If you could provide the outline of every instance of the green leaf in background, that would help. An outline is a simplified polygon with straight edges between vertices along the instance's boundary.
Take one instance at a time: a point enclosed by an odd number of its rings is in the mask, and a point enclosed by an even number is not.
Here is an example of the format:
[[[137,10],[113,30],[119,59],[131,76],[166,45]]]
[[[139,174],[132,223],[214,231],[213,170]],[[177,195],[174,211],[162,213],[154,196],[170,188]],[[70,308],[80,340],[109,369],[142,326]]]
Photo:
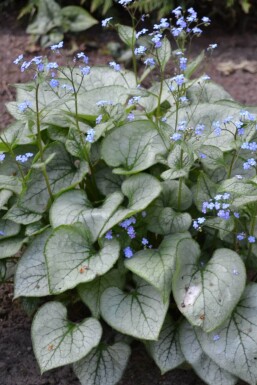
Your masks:
[[[107,195],[112,193],[116,191],[120,191],[122,182],[124,181],[126,177],[121,175],[115,174],[114,174],[110,168],[105,167],[97,172],[95,173],[97,187],[98,187],[101,193],[106,196]]]
[[[180,326],[179,333],[180,346],[185,357],[187,362],[192,366],[194,370],[197,374],[203,381],[209,385],[217,384],[222,385],[235,385],[238,379],[226,370],[223,369],[218,365],[204,352],[202,348],[198,337],[192,325],[190,325],[185,319]]]
[[[23,254],[20,260],[16,271],[15,282],[15,292],[14,297],[16,298],[21,296],[36,297],[46,296],[50,295],[47,272],[46,266],[45,262],[44,251],[45,244],[52,231],[51,230],[47,230],[35,237]]]
[[[79,32],[88,29],[94,25],[98,23],[98,21],[91,16],[89,12],[88,12],[80,6],[71,5],[69,6],[63,7],[61,10],[61,16],[63,16],[68,24],[68,27],[69,31],[74,32]]]
[[[200,171],[198,175],[197,181],[195,185],[192,187],[193,199],[196,206],[199,211],[202,212],[202,206],[203,202],[208,201],[213,198],[216,194],[217,190],[219,186],[212,181],[205,173]]]
[[[112,287],[114,282],[118,288],[122,289],[124,284],[124,278],[121,274],[117,269],[113,269],[107,273],[102,276],[95,279],[91,282],[85,283],[78,286],[78,292],[83,302],[91,309],[92,315],[96,318],[100,318],[100,302],[101,296],[105,289]]]
[[[239,300],[245,288],[246,276],[245,267],[239,255],[232,250],[223,248],[215,251],[211,259],[206,263],[200,260],[200,249],[198,244],[192,240],[187,239],[181,241],[178,247],[177,256],[177,264],[172,283],[173,294],[178,307],[181,312],[193,325],[202,327],[204,331],[209,332],[218,327],[224,320],[228,318]]]
[[[32,335],[33,349],[42,373],[48,370],[77,361],[89,353],[100,341],[102,333],[101,325],[95,318],[90,318],[86,319],[80,323],[72,323],[67,318],[67,309],[60,302],[49,302],[40,308],[33,319],[32,328]]]
[[[191,238],[190,234],[187,232],[185,233],[170,235],[164,238],[158,249],[149,249],[136,252],[132,258],[125,261],[125,266],[134,273],[142,278],[155,287],[159,291],[163,298],[164,302],[168,302],[172,284],[172,276],[174,272],[178,245],[181,240],[187,238]]]
[[[100,307],[102,316],[107,323],[116,330],[122,333],[138,338],[148,340],[157,340],[168,308],[168,303],[164,304],[160,295],[155,288],[140,279],[137,279],[137,288],[128,292],[124,292],[116,287],[107,288],[102,294]]]
[[[192,221],[191,215],[187,213],[175,212],[171,207],[166,207],[161,209],[158,207],[154,206],[153,209],[150,209],[147,218],[147,228],[152,232],[157,234],[166,235],[173,233],[182,233],[188,230],[191,225]]]
[[[26,225],[32,223],[39,221],[41,219],[42,215],[37,213],[32,212],[22,207],[16,206],[18,205],[13,205],[8,211],[3,218],[8,219],[14,221],[17,223]]]
[[[161,371],[162,375],[171,370],[177,367],[182,364],[186,360],[181,350],[179,339],[178,330],[176,324],[168,314],[161,330],[158,341],[147,341],[146,346],[148,351]]]
[[[117,29],[118,27],[118,33],[120,38],[128,47],[133,48],[136,38],[135,37],[135,33],[132,27],[119,24],[118,23]]]
[[[103,158],[108,165],[115,168],[112,172],[125,175],[133,174],[146,169],[155,164],[157,155],[164,154],[166,150],[161,138],[158,133],[154,124],[149,121],[135,121],[116,128],[109,133],[103,140],[102,149],[101,153]]]
[[[0,219],[0,240],[1,240],[12,237],[16,235],[20,232],[20,224],[14,222],[9,220],[4,219]]]
[[[122,207],[117,210],[109,220],[101,231],[100,236],[104,235],[107,231],[113,228],[113,227],[124,219],[129,217],[140,211],[144,210],[155,198],[157,198],[161,191],[161,187],[160,183],[157,178],[145,173],[141,173],[136,175],[131,176],[123,182],[121,188],[122,192],[128,199],[128,203],[127,207]]]
[[[9,257],[14,257],[20,250],[22,246],[25,241],[23,238],[13,237],[12,238],[8,238],[1,241],[0,239],[0,259],[3,259]]]
[[[237,306],[231,315],[221,326],[211,333],[207,334],[198,329],[196,330],[197,336],[204,351],[209,357],[221,367],[250,384],[255,385],[257,380],[257,368],[256,364],[257,356],[257,343],[256,339],[257,329],[257,283],[250,283],[247,286]]]
[[[81,181],[88,171],[88,165],[82,161],[79,168],[76,167],[70,156],[65,149],[64,144],[56,142],[47,146],[44,152],[44,159],[46,159],[55,152],[55,157],[46,167],[46,171],[48,175],[50,185],[53,195],[76,186]],[[49,201],[49,195],[44,175],[40,169],[33,169],[29,174],[26,189],[23,191],[20,199],[18,205],[23,207],[36,213],[42,213],[47,209],[47,205]]]
[[[47,242],[45,247],[45,251],[50,289],[51,293],[60,293],[72,288],[81,283],[91,281],[100,275],[104,274],[111,269],[119,257],[120,247],[117,240],[104,240],[99,251],[94,249],[92,237],[90,231],[81,223],[77,223],[72,225],[67,225],[61,226],[54,230],[52,235]]]
[[[0,175],[0,189],[4,189],[9,190],[15,193],[16,194],[20,194],[22,189],[22,184],[19,178],[18,178],[14,176],[10,176]]]
[[[10,190],[7,190],[4,189],[0,190],[0,209],[2,210],[7,209],[7,206],[6,205],[9,200],[13,194],[14,193]]]
[[[122,202],[124,197],[120,192],[115,192],[107,197],[102,206],[94,208],[88,199],[85,192],[80,190],[71,190],[60,195],[55,201],[51,207],[50,212],[50,220],[53,227],[57,227],[64,224],[70,224],[78,222],[84,223],[90,231],[95,241],[98,237],[98,236],[105,224],[117,209]]]
[[[189,148],[187,152],[179,146],[175,146],[168,156],[167,160],[167,164],[169,168],[169,170],[165,171],[161,174],[161,177],[165,180],[176,179],[182,177],[187,177],[188,174],[194,162],[193,154],[189,152]]]
[[[162,41],[162,43],[161,47],[157,49],[157,54],[158,60],[160,63],[160,68],[163,73],[168,62],[171,57],[171,53],[172,53],[171,49],[171,45],[169,40],[165,37],[164,37]]]
[[[126,344],[122,342],[119,342],[109,346],[105,344],[101,344],[96,348],[91,351],[86,357],[79,361],[74,363],[73,367],[75,373],[79,379],[82,385],[116,385],[121,378],[124,371],[127,365],[130,354],[130,347]]]
[[[238,180],[237,177],[234,177],[230,179],[227,179],[220,184],[219,189],[221,192],[225,192],[229,191],[231,193],[232,201],[233,206],[238,207],[257,201],[257,179],[255,178],[254,178],[250,180]]]

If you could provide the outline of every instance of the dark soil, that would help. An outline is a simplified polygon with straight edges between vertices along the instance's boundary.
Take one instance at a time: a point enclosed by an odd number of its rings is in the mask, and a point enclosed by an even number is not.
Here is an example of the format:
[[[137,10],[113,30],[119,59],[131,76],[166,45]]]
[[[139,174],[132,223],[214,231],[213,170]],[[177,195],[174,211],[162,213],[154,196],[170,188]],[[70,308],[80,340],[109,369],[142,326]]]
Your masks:
[[[0,287],[0,385],[80,385],[70,367],[53,370],[41,376],[33,353],[30,336],[31,319],[26,315],[18,301],[12,302],[13,292],[12,284],[5,284]],[[205,71],[214,81],[222,85],[237,101],[247,105],[257,105],[257,74],[252,64],[257,60],[257,34],[251,34],[246,32],[242,34],[214,32],[209,27],[209,32],[203,37],[196,40],[192,47],[192,52],[196,54],[211,43],[218,43],[219,47],[214,53],[212,60],[208,65]],[[8,85],[24,81],[24,77],[12,62],[18,55],[27,51],[28,55],[34,56],[40,54],[40,48],[29,44],[29,39],[22,28],[13,20],[0,18],[0,34],[1,38],[0,51],[0,113],[1,119],[0,128],[4,128],[12,121],[5,107],[5,103],[15,99],[15,90]],[[140,345],[135,347],[130,363],[122,380],[118,385],[200,385],[204,383],[191,371],[175,370],[162,376],[152,361],[147,355],[143,347]],[[106,43],[114,38],[112,33],[102,32],[97,28],[92,30],[79,39],[78,45],[80,50],[84,50],[90,56],[91,64],[106,64],[113,58],[106,49]],[[237,64],[248,61],[248,65],[244,66],[240,69],[236,69],[229,76],[225,76],[217,69],[219,64],[229,60]],[[249,73],[249,61],[251,66]]]

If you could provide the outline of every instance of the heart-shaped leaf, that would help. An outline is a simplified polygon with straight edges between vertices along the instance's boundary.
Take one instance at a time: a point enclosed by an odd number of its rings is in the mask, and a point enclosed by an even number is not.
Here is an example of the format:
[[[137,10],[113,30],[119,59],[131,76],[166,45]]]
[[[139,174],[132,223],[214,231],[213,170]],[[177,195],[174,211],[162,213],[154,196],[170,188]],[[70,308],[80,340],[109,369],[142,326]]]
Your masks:
[[[192,223],[192,219],[189,213],[182,213],[174,211],[173,209],[169,207],[161,208],[157,207],[153,207],[149,212],[147,219],[148,224],[147,227],[150,231],[157,234],[166,235],[174,233],[182,233],[188,230]]]
[[[113,269],[107,273],[102,276],[95,279],[91,282],[85,283],[78,286],[78,292],[82,301],[91,309],[92,314],[95,318],[99,318],[100,314],[100,301],[102,293],[109,287],[112,287],[114,282],[118,288],[122,289],[124,284],[124,278],[121,274],[117,269]]]
[[[211,259],[206,264],[200,260],[200,252],[199,245],[193,240],[186,239],[180,242],[177,253],[177,264],[175,273],[173,276],[173,294],[176,302],[179,309],[192,324],[196,326],[200,326],[207,332],[211,331],[218,327],[229,316],[239,300],[244,290],[245,286],[246,276],[245,267],[239,255],[232,250],[223,248],[215,251]]]
[[[45,244],[47,240],[51,233],[49,229],[35,237],[23,254],[20,260],[16,271],[15,282],[15,298],[20,296],[37,297],[45,296],[50,295],[47,273],[45,262],[44,251]]]
[[[119,208],[112,216],[101,231],[100,236],[104,235],[106,232],[126,218],[131,216],[138,212],[143,210],[156,198],[157,198],[161,191],[161,186],[159,181],[154,177],[148,174],[140,173],[141,174],[134,175],[130,177],[122,183],[121,189],[123,194],[128,198],[128,204],[126,208]]]
[[[102,206],[94,208],[88,199],[84,191],[78,190],[71,190],[60,195],[55,201],[51,207],[50,212],[50,220],[53,227],[57,227],[64,224],[70,224],[78,222],[85,223],[90,230],[94,239],[96,239],[104,225],[113,214],[122,202],[124,197],[120,192],[116,192],[108,196]]]
[[[186,360],[181,350],[180,345],[179,339],[178,330],[176,326],[171,317],[167,315],[160,334],[158,341],[150,341],[146,343],[147,348],[151,356],[161,371],[161,375],[177,367],[182,364]]]
[[[207,334],[198,329],[196,329],[198,339],[203,349],[208,356],[220,366],[237,376],[251,385],[255,385],[257,381],[257,342],[256,338],[257,332],[257,283],[251,283],[246,288],[240,301],[230,317],[218,328],[214,332]]]
[[[205,382],[210,385],[216,384],[223,385],[233,385],[237,383],[237,378],[227,371],[223,369],[212,360],[208,355],[204,353],[199,340],[195,331],[192,325],[191,325],[185,320],[181,325],[179,331],[180,341],[180,345],[183,353],[187,361],[193,368],[199,377]]]
[[[136,289],[125,293],[116,287],[112,287],[105,290],[101,298],[101,305],[100,303],[101,314],[107,323],[119,332],[133,336],[137,338],[148,340],[157,340],[168,308],[168,303],[164,304],[160,295],[155,288],[141,280],[137,279],[138,285]]]
[[[18,253],[22,246],[25,241],[25,239],[16,237],[11,237],[13,238],[8,238],[1,241],[0,239],[0,259],[3,259],[8,257],[12,257],[17,253]]]
[[[157,163],[156,156],[160,154],[164,154],[166,150],[162,141],[154,124],[149,121],[140,120],[142,121],[138,121],[132,122],[116,128],[107,135],[103,141],[102,148],[102,157],[109,166],[114,167],[114,173],[123,174],[133,174],[146,169]]]
[[[78,324],[73,323],[67,320],[67,310],[60,302],[49,302],[42,306],[36,314],[33,320],[32,327],[32,339],[34,352],[40,367],[41,373],[54,368],[75,362],[89,353],[100,341],[102,333],[102,329],[100,324],[95,318],[89,318]]]
[[[125,369],[130,355],[130,347],[126,344],[122,342],[118,342],[111,346],[105,344],[101,344],[96,348],[91,351],[87,356],[73,365],[75,373],[78,377],[82,385],[115,385],[120,380]]]
[[[73,288],[80,283],[92,281],[96,277],[105,273],[110,270],[119,257],[120,246],[117,240],[104,240],[103,244],[100,250],[96,251],[93,246],[92,236],[90,232],[82,223],[78,223],[71,225],[66,225],[56,228],[46,244],[45,251],[48,273],[50,289],[51,293],[60,293],[66,290]]]
[[[41,219],[42,215],[37,213],[32,212],[22,207],[16,206],[18,205],[13,205],[4,216],[5,219],[9,219],[18,223],[26,225],[32,223],[39,221]]]
[[[75,186],[80,182],[88,171],[88,165],[82,161],[80,168],[76,168],[70,156],[65,149],[64,145],[58,141],[47,146],[44,152],[44,158],[45,160],[55,152],[55,156],[51,162],[47,164],[46,169],[52,193],[55,194]],[[28,210],[31,210],[36,213],[42,213],[46,210],[49,199],[49,194],[43,172],[39,169],[32,169],[28,177],[26,189],[23,191],[20,199],[18,205],[23,207]]]
[[[172,276],[174,272],[178,245],[181,240],[187,238],[191,238],[189,233],[182,233],[180,234],[176,234],[165,237],[157,250],[151,249],[139,251],[134,254],[133,258],[126,260],[125,265],[128,269],[148,282],[158,290],[163,297],[165,303],[168,299],[170,294],[172,283]]]

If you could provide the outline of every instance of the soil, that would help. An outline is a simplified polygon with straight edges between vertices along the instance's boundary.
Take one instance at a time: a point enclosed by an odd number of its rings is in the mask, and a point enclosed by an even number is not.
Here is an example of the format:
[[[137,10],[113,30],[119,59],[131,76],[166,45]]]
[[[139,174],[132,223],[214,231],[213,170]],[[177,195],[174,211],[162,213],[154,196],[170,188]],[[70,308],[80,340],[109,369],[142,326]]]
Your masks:
[[[12,302],[13,294],[13,286],[11,283],[0,286],[0,385],[79,385],[79,381],[77,380],[70,367],[53,370],[41,376],[33,353],[30,336],[31,319],[25,313],[19,301]],[[221,30],[215,31],[210,29],[202,38],[195,40],[191,51],[195,55],[211,43],[218,43],[218,48],[213,54],[212,59],[205,70],[212,80],[220,84],[238,101],[245,105],[257,105],[257,33],[244,32],[243,34],[227,33]],[[16,21],[9,17],[0,19],[0,34],[1,38],[0,51],[0,113],[1,119],[0,128],[4,129],[12,120],[5,107],[5,103],[15,99],[15,90],[9,84],[24,82],[24,76],[12,62],[19,54],[26,52],[29,57],[45,53],[40,47],[30,44],[29,39],[24,30]],[[190,370],[175,370],[162,376],[152,361],[147,355],[141,344],[134,347],[131,359],[123,378],[118,385],[200,385],[205,384]],[[102,32],[98,27],[90,30],[77,40],[78,49],[83,50],[90,56],[90,64],[106,64],[113,58],[106,48],[106,43],[114,39],[112,32]],[[218,69],[220,63],[231,61],[226,67],[226,71],[231,73],[227,76]],[[240,385],[245,383],[239,382]]]

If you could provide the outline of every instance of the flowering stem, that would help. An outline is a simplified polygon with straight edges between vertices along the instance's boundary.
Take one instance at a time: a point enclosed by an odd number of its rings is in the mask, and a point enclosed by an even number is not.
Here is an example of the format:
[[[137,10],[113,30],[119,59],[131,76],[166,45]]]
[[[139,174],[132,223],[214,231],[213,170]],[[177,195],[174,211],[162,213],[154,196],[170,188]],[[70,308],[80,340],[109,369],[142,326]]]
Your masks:
[[[41,162],[43,163],[42,170],[45,180],[47,188],[50,198],[53,203],[54,199],[51,188],[49,180],[47,173],[45,163],[44,165],[43,149],[41,135],[40,124],[40,120],[39,101],[39,84],[37,84],[36,87],[36,119],[37,135],[37,139],[40,155]]]

